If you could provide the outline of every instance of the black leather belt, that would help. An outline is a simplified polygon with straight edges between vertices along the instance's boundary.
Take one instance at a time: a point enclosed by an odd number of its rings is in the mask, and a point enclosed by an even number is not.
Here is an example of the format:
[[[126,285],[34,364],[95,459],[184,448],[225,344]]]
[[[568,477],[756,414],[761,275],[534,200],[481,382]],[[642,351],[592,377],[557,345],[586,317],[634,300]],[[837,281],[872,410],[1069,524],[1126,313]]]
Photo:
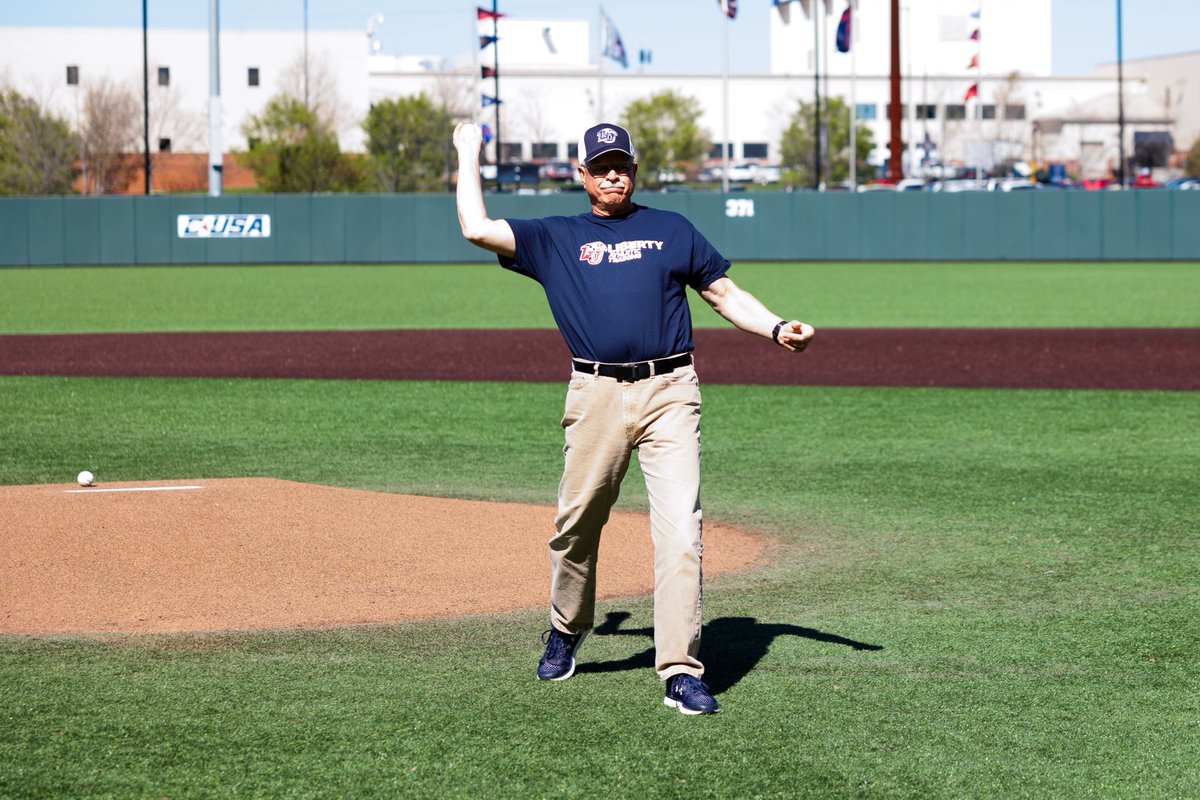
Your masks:
[[[656,360],[622,364],[608,364],[572,359],[573,368],[578,371],[616,379],[622,382],[632,382],[648,378],[652,376],[666,374],[693,363],[692,355],[687,353],[682,355]]]

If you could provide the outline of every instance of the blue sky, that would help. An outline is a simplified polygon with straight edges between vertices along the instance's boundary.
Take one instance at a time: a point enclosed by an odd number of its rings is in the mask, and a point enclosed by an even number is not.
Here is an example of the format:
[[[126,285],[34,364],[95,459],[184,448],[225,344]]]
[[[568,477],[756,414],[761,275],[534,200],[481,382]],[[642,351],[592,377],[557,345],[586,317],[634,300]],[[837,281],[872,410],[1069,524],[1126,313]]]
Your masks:
[[[470,53],[475,5],[491,6],[491,0],[312,0],[307,0],[309,29],[357,29],[365,32],[368,18],[378,11],[385,16],[376,33],[385,55],[439,55],[448,58]],[[647,71],[715,71],[719,62],[721,17],[714,2],[706,0],[605,0],[604,7],[621,34],[628,53],[651,49],[654,59]],[[1116,60],[1116,0],[1044,0],[1052,3],[1053,69],[1056,74],[1090,74],[1098,63]],[[1125,58],[1134,58],[1200,50],[1200,0],[1123,0]],[[0,25],[94,26],[101,25],[140,27],[142,0],[0,0]],[[766,40],[770,0],[742,0],[730,37],[731,72],[767,72]],[[303,28],[305,0],[224,0],[220,6],[223,28]],[[498,0],[501,12],[527,18],[570,18],[597,20],[599,3],[594,0]],[[206,27],[209,4],[207,0],[148,0],[150,27]]]

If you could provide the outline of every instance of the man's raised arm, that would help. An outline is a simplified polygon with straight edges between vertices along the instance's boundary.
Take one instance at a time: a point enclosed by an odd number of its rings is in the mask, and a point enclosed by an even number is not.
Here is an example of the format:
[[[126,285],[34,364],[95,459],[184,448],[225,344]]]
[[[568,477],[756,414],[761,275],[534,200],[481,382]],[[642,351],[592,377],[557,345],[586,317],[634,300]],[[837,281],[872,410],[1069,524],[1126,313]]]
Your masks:
[[[488,217],[483,197],[480,175],[480,153],[482,145],[482,133],[479,126],[469,123],[459,123],[453,133],[453,143],[458,154],[459,166],[456,195],[458,217],[464,237],[474,245],[509,258],[515,255],[515,239],[512,229],[505,220],[493,220]]]

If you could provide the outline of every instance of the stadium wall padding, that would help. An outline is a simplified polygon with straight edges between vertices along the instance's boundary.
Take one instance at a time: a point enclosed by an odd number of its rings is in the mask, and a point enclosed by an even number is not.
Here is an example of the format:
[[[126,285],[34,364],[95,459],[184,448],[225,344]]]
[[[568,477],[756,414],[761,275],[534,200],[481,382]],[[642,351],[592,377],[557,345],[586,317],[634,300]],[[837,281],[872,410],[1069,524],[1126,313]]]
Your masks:
[[[731,260],[798,261],[1121,261],[1200,260],[1200,191],[1135,190],[1122,192],[1046,191],[999,193],[864,192],[860,193],[766,192],[641,192],[638,202],[684,214]],[[488,261],[490,257],[461,239],[452,195],[290,195],[0,198],[0,266],[171,264],[439,263]],[[270,214],[271,236],[262,238],[183,238],[177,235],[177,218],[191,214]],[[550,195],[488,194],[489,213],[494,217],[531,217],[584,212],[588,204],[580,191]]]

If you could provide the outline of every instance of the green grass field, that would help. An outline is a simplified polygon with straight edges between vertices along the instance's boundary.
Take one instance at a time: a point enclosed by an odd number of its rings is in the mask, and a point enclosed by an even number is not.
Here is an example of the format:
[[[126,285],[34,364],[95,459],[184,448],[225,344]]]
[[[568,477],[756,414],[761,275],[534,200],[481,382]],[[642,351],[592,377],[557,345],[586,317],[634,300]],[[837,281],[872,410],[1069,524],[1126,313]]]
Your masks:
[[[580,650],[582,673],[560,685],[532,679],[546,614],[526,612],[425,623],[307,631],[137,636],[0,637],[0,796],[825,797],[1184,797],[1200,795],[1200,542],[1197,531],[1200,400],[1194,393],[713,386],[704,387],[705,516],[758,529],[774,540],[768,566],[706,584],[704,660],[724,711],[713,718],[686,718],[663,707],[650,656],[651,603],[644,596],[603,602],[611,623]],[[105,480],[259,475],[388,491],[551,503],[559,475],[562,386],[548,384],[0,377],[0,484],[67,482],[86,463]],[[462,325],[549,325],[536,285],[489,267],[357,268],[0,271],[0,318],[9,331],[429,327],[442,308]],[[1199,326],[1197,265],[896,265],[744,265],[735,276],[778,308],[829,326],[1072,325]],[[646,508],[640,477],[631,469],[620,506]],[[341,274],[368,297],[333,289]]]
[[[539,285],[491,265],[183,267],[0,269],[0,333],[56,333],[60,332],[554,327]],[[788,310],[819,327],[1185,327],[1200,325],[1200,270],[1188,263],[1091,264],[1065,263],[943,264],[796,264],[736,263],[729,275],[781,314]],[[728,325],[694,296],[697,326]]]

